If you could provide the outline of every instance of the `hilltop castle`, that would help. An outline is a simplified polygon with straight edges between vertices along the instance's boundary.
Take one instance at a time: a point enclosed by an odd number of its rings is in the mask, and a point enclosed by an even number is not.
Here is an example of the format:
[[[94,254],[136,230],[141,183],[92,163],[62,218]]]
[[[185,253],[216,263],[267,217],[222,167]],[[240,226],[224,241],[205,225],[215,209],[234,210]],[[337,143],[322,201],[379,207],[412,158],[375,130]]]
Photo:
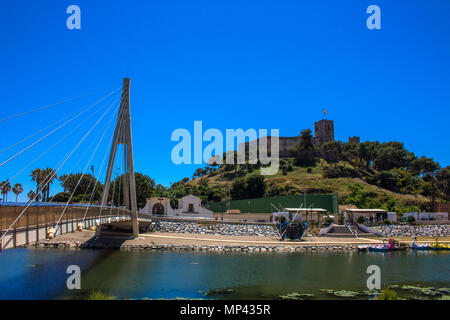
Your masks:
[[[313,143],[316,147],[320,148],[324,144],[331,141],[335,141],[334,136],[334,124],[333,120],[322,119],[322,120],[315,122],[314,128],[314,132]],[[299,138],[297,135],[293,137],[279,137],[279,157],[284,158],[289,157],[291,152],[294,148]],[[271,136],[261,138],[262,142],[267,141],[267,147],[270,151],[271,143]],[[351,143],[360,143],[360,138],[356,136],[352,137],[349,137],[348,142]],[[242,148],[249,149],[249,142],[239,144],[238,150],[242,150]],[[258,139],[258,144],[260,139]]]

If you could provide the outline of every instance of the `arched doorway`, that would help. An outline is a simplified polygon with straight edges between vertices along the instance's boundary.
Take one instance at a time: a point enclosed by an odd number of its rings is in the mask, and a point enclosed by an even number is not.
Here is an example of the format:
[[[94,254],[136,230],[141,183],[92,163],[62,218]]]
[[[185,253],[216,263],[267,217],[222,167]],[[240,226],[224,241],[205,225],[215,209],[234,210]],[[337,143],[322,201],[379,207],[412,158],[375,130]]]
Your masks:
[[[164,206],[162,204],[158,203],[154,205],[152,209],[152,214],[155,215],[164,215]]]

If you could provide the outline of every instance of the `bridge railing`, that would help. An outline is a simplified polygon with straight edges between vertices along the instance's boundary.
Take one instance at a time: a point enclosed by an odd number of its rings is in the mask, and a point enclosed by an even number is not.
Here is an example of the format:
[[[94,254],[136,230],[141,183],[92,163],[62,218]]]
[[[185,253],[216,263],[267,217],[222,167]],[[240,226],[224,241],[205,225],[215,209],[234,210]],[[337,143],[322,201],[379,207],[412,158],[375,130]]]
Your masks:
[[[36,206],[30,206],[4,237],[0,249],[7,249],[30,244],[46,239],[50,228],[55,227],[64,209],[64,205],[59,206],[55,204],[51,206],[40,205]],[[128,209],[122,208],[101,207],[97,206],[89,207],[86,214],[86,206],[77,205],[68,207],[58,224],[57,235],[73,232],[77,230],[78,224],[82,222],[85,229],[95,226],[98,221],[101,224],[116,221],[116,219],[122,220],[124,218],[128,219],[132,217]],[[0,236],[2,236],[24,207],[20,206],[0,206]],[[102,215],[99,219],[100,210]]]
[[[15,224],[12,228],[22,228],[37,225],[43,225],[56,223],[60,217],[64,209],[65,205],[51,204],[53,205],[41,205],[33,205],[29,207]],[[130,215],[130,211],[124,208],[116,208],[84,205],[69,205],[60,221],[70,220],[87,219],[100,216],[100,212],[103,217],[107,217],[111,215],[117,216]],[[6,230],[13,222],[26,206],[0,206],[0,230]]]

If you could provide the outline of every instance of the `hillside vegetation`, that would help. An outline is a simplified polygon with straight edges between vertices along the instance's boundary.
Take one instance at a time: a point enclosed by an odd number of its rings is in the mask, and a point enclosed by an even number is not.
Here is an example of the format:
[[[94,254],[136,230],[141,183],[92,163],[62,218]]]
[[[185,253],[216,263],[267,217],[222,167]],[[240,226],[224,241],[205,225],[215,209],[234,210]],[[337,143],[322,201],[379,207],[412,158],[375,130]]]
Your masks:
[[[237,164],[237,152],[232,152],[233,164],[212,159],[206,167],[197,169],[193,175],[173,184],[168,188],[156,183],[151,177],[136,172],[136,189],[138,206],[142,208],[149,197],[169,197],[173,207],[177,207],[177,200],[185,195],[192,194],[200,197],[204,203],[286,195],[338,193],[340,204],[354,205],[360,208],[380,208],[397,212],[430,210],[436,202],[450,201],[450,166],[443,168],[431,158],[417,156],[405,149],[403,144],[399,142],[382,143],[369,141],[362,143],[327,142],[320,148],[313,146],[311,130],[303,130],[289,158],[281,159],[278,174],[271,176],[262,176],[260,172],[263,165],[259,162],[255,164]],[[31,190],[28,195],[31,201],[43,201],[91,203],[99,203],[103,186],[95,177],[89,174],[75,173],[58,177],[51,175],[54,180],[59,180],[65,191],[50,197],[50,183],[44,188],[40,188],[40,182],[45,180],[54,170],[49,168],[43,169],[32,170],[30,177],[36,184],[36,190]],[[109,191],[111,202],[117,205],[123,204],[122,182],[124,177],[118,176],[114,180]],[[8,181],[3,181],[1,191],[4,201],[11,189],[17,195],[24,190],[19,183],[12,188]]]
[[[328,142],[318,149],[313,145],[311,131],[303,130],[290,158],[281,159],[279,173],[273,176],[260,176],[261,164],[244,164],[238,165],[212,162],[204,168],[197,169],[192,176],[174,184],[169,188],[159,187],[158,196],[166,196],[175,199],[191,193],[201,197],[204,202],[212,202],[284,195],[294,195],[306,193],[320,194],[327,193],[338,193],[340,204],[354,205],[361,208],[383,208],[390,211],[404,212],[411,210],[429,210],[436,201],[449,201],[450,167],[443,168],[431,158],[416,156],[405,148],[401,142],[389,142],[385,143],[373,142],[356,143]]]

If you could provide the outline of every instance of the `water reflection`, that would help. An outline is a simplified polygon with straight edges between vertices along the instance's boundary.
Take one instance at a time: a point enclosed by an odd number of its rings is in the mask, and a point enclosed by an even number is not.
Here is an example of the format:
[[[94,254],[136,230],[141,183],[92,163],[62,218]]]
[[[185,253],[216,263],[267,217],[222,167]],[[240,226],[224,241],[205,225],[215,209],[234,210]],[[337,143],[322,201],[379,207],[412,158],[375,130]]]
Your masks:
[[[0,253],[0,263],[2,267],[0,278],[0,299],[35,299],[82,298],[84,293],[90,290],[100,290],[121,299],[168,298],[248,299],[275,298],[288,293],[314,293],[316,297],[329,298],[321,289],[365,290],[367,276],[366,272],[368,265],[379,265],[381,269],[383,286],[394,284],[425,284],[431,286],[450,287],[450,253],[442,252],[348,253],[333,253],[327,252],[282,254],[278,253],[254,254],[214,254],[183,252],[151,252],[145,251],[135,252],[91,250],[70,251],[17,249]],[[70,291],[66,289],[66,267],[72,264],[80,265],[82,272],[82,292]]]

